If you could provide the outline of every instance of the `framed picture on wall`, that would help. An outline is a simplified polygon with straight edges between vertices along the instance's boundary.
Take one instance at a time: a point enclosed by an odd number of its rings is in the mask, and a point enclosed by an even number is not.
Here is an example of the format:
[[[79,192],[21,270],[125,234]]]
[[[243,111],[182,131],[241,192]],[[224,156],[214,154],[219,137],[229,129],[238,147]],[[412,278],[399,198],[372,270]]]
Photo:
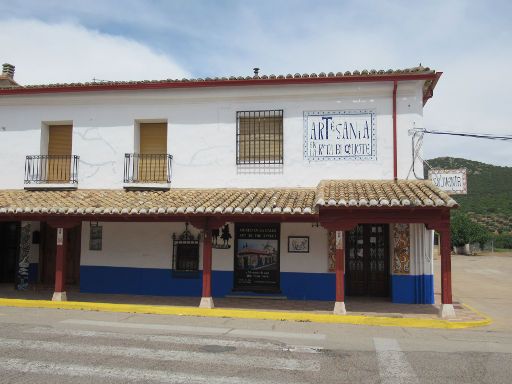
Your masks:
[[[291,253],[309,253],[309,237],[307,236],[288,236],[288,252]]]

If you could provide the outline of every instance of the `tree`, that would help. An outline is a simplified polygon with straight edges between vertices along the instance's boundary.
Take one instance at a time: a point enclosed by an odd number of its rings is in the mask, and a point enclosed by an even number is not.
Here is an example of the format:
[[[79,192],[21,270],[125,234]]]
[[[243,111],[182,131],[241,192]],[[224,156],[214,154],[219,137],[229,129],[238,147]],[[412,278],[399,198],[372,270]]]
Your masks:
[[[457,212],[451,215],[451,227],[452,245],[457,246],[463,246],[472,243],[478,243],[482,246],[490,239],[490,235],[486,229],[486,228],[470,219],[468,215],[460,212]]]

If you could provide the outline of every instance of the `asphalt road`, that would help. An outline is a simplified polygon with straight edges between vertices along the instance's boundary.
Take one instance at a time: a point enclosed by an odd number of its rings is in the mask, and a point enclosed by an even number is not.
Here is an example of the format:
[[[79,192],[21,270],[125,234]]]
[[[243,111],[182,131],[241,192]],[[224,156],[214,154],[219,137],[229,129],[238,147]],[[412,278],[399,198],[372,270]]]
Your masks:
[[[507,298],[512,292],[501,289],[502,274],[490,271],[482,280],[475,279],[483,269],[506,271],[512,266],[512,258],[501,258],[479,266],[471,259],[455,258],[454,262],[458,269],[453,278],[461,280],[459,289],[462,294],[474,293],[469,298],[474,306],[487,303],[488,308],[499,315],[498,323],[488,327],[462,330],[441,330],[306,323],[218,318],[205,318],[73,311],[44,309],[0,308],[0,383],[125,383],[129,382],[158,383],[414,383],[512,383],[512,334],[509,313]],[[464,278],[474,288],[471,292],[464,282]],[[479,288],[479,281],[487,285]]]

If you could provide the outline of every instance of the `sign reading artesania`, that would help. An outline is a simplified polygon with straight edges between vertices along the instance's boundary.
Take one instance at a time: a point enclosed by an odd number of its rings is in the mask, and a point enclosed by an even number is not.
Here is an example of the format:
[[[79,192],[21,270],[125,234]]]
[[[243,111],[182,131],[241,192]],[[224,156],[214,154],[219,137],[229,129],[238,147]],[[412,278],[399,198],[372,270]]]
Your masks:
[[[465,168],[460,169],[433,169],[428,171],[428,178],[439,188],[447,193],[452,194],[467,194],[467,173]]]
[[[338,111],[304,111],[304,158],[311,161],[324,160],[376,160],[375,110],[340,110]]]

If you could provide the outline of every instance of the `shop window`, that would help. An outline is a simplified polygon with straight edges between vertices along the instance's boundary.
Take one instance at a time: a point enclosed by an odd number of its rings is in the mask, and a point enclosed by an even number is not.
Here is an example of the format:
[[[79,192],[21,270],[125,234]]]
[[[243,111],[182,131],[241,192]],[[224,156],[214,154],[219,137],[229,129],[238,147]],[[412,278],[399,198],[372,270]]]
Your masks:
[[[241,111],[237,112],[237,131],[236,135],[237,157],[237,164],[283,164],[283,110],[265,110],[263,111]]]
[[[173,241],[173,247],[172,268],[174,272],[183,273],[197,273],[199,270],[199,242],[201,237],[192,235],[188,228],[188,223],[186,223],[186,227],[184,232],[178,236],[174,233],[172,237]]]

